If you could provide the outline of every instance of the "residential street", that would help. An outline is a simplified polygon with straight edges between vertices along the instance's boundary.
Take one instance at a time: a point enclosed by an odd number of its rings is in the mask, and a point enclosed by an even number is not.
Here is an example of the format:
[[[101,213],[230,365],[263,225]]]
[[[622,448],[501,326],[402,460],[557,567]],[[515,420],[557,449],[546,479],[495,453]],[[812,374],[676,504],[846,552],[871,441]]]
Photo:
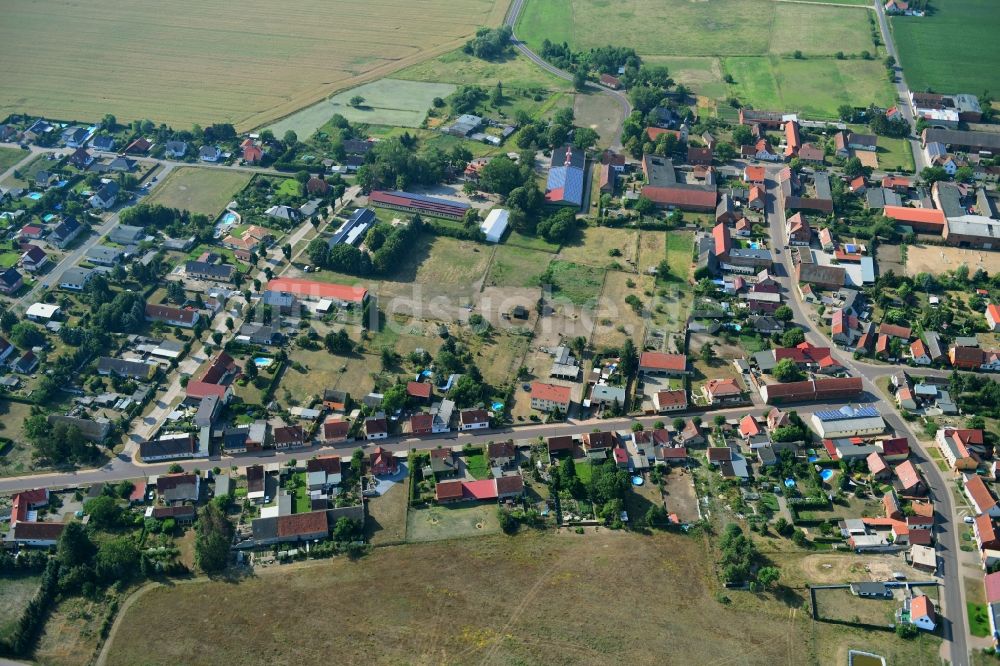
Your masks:
[[[786,221],[782,196],[775,176],[782,167],[768,167],[767,189],[768,193],[767,210],[771,246],[777,254],[776,278],[782,285],[788,305],[794,313],[794,322],[804,327],[806,340],[817,346],[830,347],[832,356],[852,374],[863,378],[868,402],[876,406],[886,422],[895,432],[907,435],[912,443],[911,455],[927,482],[937,512],[936,535],[941,566],[940,573],[944,581],[942,613],[944,617],[942,631],[952,664],[959,666],[969,664],[963,579],[959,567],[960,556],[958,524],[948,481],[927,453],[914,430],[898,413],[894,404],[886,398],[875,384],[876,379],[891,373],[894,369],[855,361],[853,355],[840,348],[818,331],[808,314],[810,310],[804,303],[793,279],[791,256],[786,244]]]

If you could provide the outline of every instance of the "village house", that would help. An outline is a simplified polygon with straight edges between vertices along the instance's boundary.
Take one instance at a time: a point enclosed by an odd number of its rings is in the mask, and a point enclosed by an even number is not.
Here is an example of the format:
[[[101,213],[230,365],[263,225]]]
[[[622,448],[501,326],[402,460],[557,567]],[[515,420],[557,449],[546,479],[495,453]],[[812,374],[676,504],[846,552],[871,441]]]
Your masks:
[[[554,385],[536,381],[531,383],[531,408],[538,411],[549,412],[559,409],[564,415],[568,411],[571,400],[571,391],[570,387]]]
[[[391,452],[378,445],[369,455],[369,469],[371,473],[378,476],[389,475],[394,475],[398,470],[398,462]]]
[[[463,431],[485,429],[490,426],[489,413],[483,409],[467,409],[460,411],[459,418],[459,429]]]

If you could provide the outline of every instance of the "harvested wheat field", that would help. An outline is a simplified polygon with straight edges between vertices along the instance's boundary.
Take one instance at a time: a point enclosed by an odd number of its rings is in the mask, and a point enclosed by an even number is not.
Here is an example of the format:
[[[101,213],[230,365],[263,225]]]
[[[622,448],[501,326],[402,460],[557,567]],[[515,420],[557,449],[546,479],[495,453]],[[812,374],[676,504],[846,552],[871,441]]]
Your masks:
[[[258,577],[238,583],[208,582],[155,589],[139,599],[122,617],[110,648],[108,664],[298,664],[314,662],[384,664],[745,664],[794,665],[826,663],[839,648],[875,645],[901,663],[929,664],[935,645],[906,643],[890,634],[868,635],[848,629],[811,623],[803,591],[790,591],[783,601],[771,594],[727,593],[731,600],[721,596],[702,537],[659,534],[648,536],[602,530],[583,534],[525,533],[512,538],[501,535],[381,548],[357,562],[339,559],[266,569]],[[164,622],[162,618],[190,618],[186,621]]]
[[[371,0],[361,3],[350,0],[301,0],[291,3],[268,0],[245,0],[235,5],[217,0],[175,0],[171,2],[94,0],[82,3],[68,0],[17,0],[4,4],[4,17],[0,24],[0,41],[4,46],[4,66],[0,71],[0,114],[23,112],[68,120],[99,120],[108,112],[124,122],[143,117],[180,128],[228,121],[245,130],[284,116],[340,90],[372,80],[460,46],[480,25],[499,25],[509,0]]]

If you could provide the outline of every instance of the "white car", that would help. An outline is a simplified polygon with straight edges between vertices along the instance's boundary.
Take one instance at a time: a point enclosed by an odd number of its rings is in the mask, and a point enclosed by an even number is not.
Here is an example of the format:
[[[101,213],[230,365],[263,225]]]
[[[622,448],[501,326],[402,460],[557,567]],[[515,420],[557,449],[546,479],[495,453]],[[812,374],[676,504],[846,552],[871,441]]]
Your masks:
[[[975,520],[972,516],[965,516],[963,519],[964,523],[969,524],[974,524]]]

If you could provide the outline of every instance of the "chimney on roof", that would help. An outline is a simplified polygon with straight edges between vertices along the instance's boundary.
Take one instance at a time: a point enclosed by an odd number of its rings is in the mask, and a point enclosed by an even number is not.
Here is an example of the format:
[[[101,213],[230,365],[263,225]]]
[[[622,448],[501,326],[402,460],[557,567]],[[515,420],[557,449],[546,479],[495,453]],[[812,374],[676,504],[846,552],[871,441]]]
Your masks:
[[[571,161],[572,150],[572,146],[567,146],[566,154],[565,157],[564,166],[571,166],[572,160]]]

